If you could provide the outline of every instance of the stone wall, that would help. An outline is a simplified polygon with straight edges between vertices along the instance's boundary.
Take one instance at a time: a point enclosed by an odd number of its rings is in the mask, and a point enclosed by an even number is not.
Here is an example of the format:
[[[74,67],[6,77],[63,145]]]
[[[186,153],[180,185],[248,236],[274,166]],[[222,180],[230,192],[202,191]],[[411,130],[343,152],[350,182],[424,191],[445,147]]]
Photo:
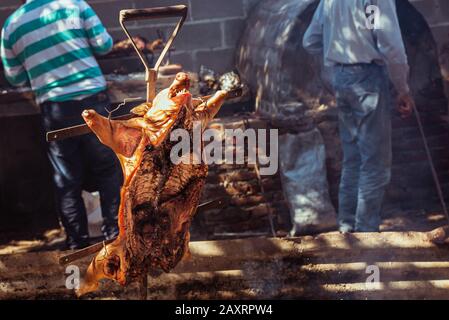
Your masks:
[[[118,19],[120,10],[130,8],[141,8],[184,4],[189,7],[189,15],[185,24],[174,44],[176,50],[171,56],[171,62],[184,64],[185,70],[198,71],[202,64],[219,72],[231,71],[234,67],[235,50],[246,25],[245,21],[252,7],[259,0],[230,0],[226,1],[218,0],[136,0],[130,1],[108,0],[87,0],[99,16],[115,40],[121,40],[126,37],[121,28]],[[168,36],[174,26],[174,19],[168,19],[144,22],[130,23],[129,29],[133,35],[139,35],[151,39],[156,39],[158,28]],[[0,5],[0,23],[2,26],[5,20],[20,4],[20,0],[1,0]],[[134,57],[103,63],[104,72],[108,73],[118,65],[123,64],[132,65],[137,71],[142,68],[141,63]]]
[[[445,0],[410,0],[410,2],[424,17],[430,28],[438,48],[440,59],[440,63],[441,71],[445,81],[446,96],[449,96],[449,1]]]

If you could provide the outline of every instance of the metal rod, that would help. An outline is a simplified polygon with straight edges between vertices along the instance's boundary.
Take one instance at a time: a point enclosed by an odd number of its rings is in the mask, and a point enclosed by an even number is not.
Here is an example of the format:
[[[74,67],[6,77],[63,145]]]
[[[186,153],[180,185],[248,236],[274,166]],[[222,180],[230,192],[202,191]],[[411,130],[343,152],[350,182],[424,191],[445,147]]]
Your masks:
[[[162,62],[165,57],[178,34],[184,23],[187,16],[187,7],[185,13],[185,14],[180,20],[176,26],[172,34],[167,42],[156,63],[154,68],[157,72]]]
[[[115,239],[111,239],[111,240],[104,241],[79,250],[73,253],[63,256],[59,258],[59,264],[62,265],[66,265],[77,260],[78,260],[95,253],[101,250],[104,246],[109,244],[116,240]]]
[[[81,124],[75,126],[47,132],[46,137],[46,142],[58,141],[66,139],[91,133],[91,129],[85,124]],[[128,120],[135,116],[131,114],[127,114],[125,115],[112,118],[112,120]]]
[[[266,205],[268,212],[269,228],[269,232],[273,238],[276,238],[277,236],[275,229],[274,220],[273,216],[272,209],[269,205],[266,204]],[[255,169],[256,175],[260,188],[261,193],[264,198],[267,199],[265,190],[262,179],[260,173],[259,163],[257,160],[255,164]],[[245,130],[249,128],[249,123],[247,118],[244,118],[243,122],[244,128]]]
[[[91,129],[85,124],[81,124],[74,126],[70,127],[51,131],[46,134],[46,138],[47,142],[58,141],[73,137],[91,133]],[[228,92],[226,99],[231,99],[239,97],[243,94],[243,89],[239,88]],[[137,116],[133,114],[129,114],[117,117],[111,119],[113,120],[127,120]],[[206,101],[210,99],[214,95],[210,95],[199,98]]]
[[[144,301],[147,300],[148,296],[148,275],[146,271],[141,277],[138,282],[139,288],[138,287],[139,293],[139,299]]]
[[[447,208],[441,186],[431,153],[421,120],[420,114],[415,104],[414,106],[414,110],[418,125],[423,141],[425,149],[426,154],[428,159],[436,189],[442,206],[443,212],[449,224],[449,216]]]

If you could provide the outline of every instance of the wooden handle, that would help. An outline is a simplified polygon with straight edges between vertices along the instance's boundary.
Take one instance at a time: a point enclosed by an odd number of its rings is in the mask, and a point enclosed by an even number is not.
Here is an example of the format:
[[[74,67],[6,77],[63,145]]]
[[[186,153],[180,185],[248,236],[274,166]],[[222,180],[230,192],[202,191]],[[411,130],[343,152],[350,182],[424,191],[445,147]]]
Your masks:
[[[183,5],[178,5],[174,6],[160,7],[141,9],[128,9],[120,11],[120,21],[122,22],[134,20],[157,19],[161,18],[178,17],[182,17],[185,19],[187,16],[187,10],[188,12],[187,6]]]

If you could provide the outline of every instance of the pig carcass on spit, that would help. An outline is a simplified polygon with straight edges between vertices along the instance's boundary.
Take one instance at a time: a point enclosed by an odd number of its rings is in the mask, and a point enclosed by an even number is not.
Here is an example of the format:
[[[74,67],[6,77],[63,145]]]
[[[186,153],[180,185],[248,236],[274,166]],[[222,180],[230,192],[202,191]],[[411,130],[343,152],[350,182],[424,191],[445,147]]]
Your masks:
[[[175,143],[168,138],[171,131],[177,129],[185,129],[192,140],[194,121],[200,121],[203,129],[219,110],[227,96],[227,91],[218,91],[210,100],[193,99],[189,91],[189,76],[180,72],[171,86],[158,94],[151,105],[145,103],[134,110],[140,117],[124,121],[108,120],[92,110],[85,110],[82,115],[87,124],[103,143],[111,148],[119,158],[124,175],[124,184],[121,191],[121,201],[118,219],[120,233],[115,241],[105,246],[94,258],[89,266],[78,294],[80,295],[97,290],[100,279],[113,279],[123,286],[140,279],[149,272],[161,270],[167,272],[176,266],[183,257],[188,256],[189,229],[207,175],[208,167],[203,161],[193,161],[195,157],[202,157],[191,149],[190,153],[181,156],[189,160],[176,164],[171,161],[170,152]]]

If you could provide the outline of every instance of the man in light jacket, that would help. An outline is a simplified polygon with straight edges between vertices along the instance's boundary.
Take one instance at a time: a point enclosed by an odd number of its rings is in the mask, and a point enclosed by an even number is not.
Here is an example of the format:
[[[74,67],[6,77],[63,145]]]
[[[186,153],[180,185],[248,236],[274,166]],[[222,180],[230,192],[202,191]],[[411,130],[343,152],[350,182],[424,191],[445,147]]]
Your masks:
[[[391,143],[391,109],[393,102],[390,95],[389,85],[390,79],[397,92],[396,105],[402,116],[407,117],[411,115],[414,103],[408,84],[409,67],[396,12],[395,0],[321,0],[303,39],[303,46],[311,54],[322,54],[324,58],[324,66],[332,67],[334,87],[339,115],[339,127],[343,151],[343,164],[339,195],[338,221],[341,232],[378,232],[381,221],[381,209],[386,186],[390,183],[392,154]]]

